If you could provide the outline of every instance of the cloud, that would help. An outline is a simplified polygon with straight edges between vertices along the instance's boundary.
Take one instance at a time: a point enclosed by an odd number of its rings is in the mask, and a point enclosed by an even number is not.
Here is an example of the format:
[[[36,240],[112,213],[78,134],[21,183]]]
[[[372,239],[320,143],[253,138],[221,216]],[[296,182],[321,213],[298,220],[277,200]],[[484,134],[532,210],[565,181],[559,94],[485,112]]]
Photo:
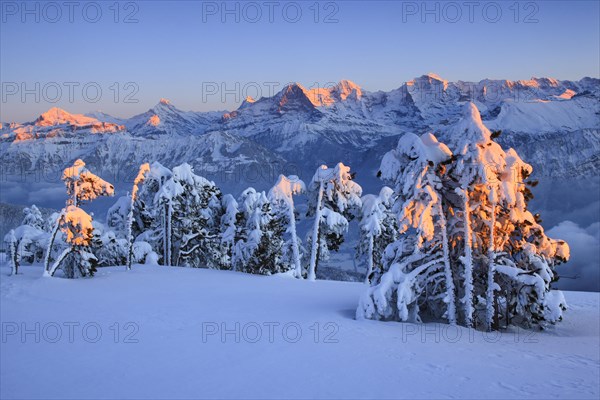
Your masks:
[[[583,228],[571,221],[564,221],[547,231],[548,236],[558,239],[563,239],[569,244],[571,251],[571,258],[568,263],[562,265],[557,268],[559,276],[563,276],[556,285],[558,288],[566,290],[591,291],[600,291],[600,222],[593,223],[586,228]]]

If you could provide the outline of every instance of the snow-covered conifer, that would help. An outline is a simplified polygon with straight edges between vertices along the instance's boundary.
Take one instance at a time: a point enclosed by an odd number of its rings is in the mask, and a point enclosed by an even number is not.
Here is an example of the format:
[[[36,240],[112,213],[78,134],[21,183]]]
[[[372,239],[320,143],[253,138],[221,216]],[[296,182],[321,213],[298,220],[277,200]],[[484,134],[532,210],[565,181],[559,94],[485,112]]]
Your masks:
[[[8,244],[10,255],[9,253],[10,258],[11,268],[11,274],[14,275],[18,274],[18,270],[20,265],[20,261],[18,257],[17,248],[17,241],[13,230],[9,230],[11,231],[5,236],[4,242]]]
[[[185,163],[173,169],[172,177],[161,187],[156,196],[159,204],[164,208],[163,218],[164,258],[169,265],[211,268],[221,268],[221,262],[219,230],[221,215],[221,191],[213,182],[194,174],[193,169],[190,165]]]
[[[285,225],[281,215],[274,212],[272,205],[264,192],[258,192],[253,188],[248,188],[242,194],[239,200],[239,206],[242,213],[240,239],[236,242],[234,253],[235,270],[257,274],[269,275],[275,273],[286,272],[290,265],[285,265],[282,261]]]
[[[222,265],[227,269],[231,269],[235,270],[236,266],[236,262],[234,256],[235,244],[241,239],[240,235],[241,229],[241,219],[243,218],[243,214],[239,211],[237,202],[233,196],[229,194],[225,194],[222,199],[222,206],[223,214],[221,218],[221,226],[220,231],[221,241]]]
[[[310,245],[310,256],[307,280],[315,280],[319,260],[327,259],[329,250],[337,250],[343,241],[348,228],[349,220],[353,219],[360,211],[362,188],[354,180],[354,174],[350,172],[350,168],[339,162],[334,169],[330,169],[325,165],[319,166],[308,187],[309,199],[308,217],[314,217],[313,229],[310,233],[307,241]]]
[[[439,318],[445,316],[452,325],[456,322],[453,273],[450,263],[441,193],[443,184],[440,178],[444,170],[444,163],[451,159],[451,153],[447,146],[441,143],[431,134],[419,136],[407,133],[399,140],[397,148],[389,152],[384,156],[380,170],[382,178],[394,185],[395,202],[393,208],[399,220],[399,233],[403,235],[396,244],[389,249],[393,254],[387,257],[391,264],[387,270],[362,298],[357,314],[359,318],[367,318],[386,319],[392,316],[402,321],[420,321],[422,311]]]
[[[533,169],[521,160],[513,148],[505,151],[494,141],[491,132],[484,126],[475,104],[467,103],[463,118],[448,130],[455,149],[453,157],[445,146],[436,142],[431,134],[420,138],[424,147],[413,137],[404,135],[397,148],[384,157],[381,170],[383,178],[396,182],[395,191],[398,199],[394,207],[400,219],[401,238],[386,249],[383,259],[392,265],[361,299],[357,318],[419,320],[419,313],[426,310],[434,316],[440,316],[440,299],[448,306],[444,314],[452,324],[453,286],[463,306],[453,313],[464,325],[484,329],[499,329],[502,325],[541,326],[559,321],[566,306],[562,293],[551,290],[551,283],[556,280],[554,266],[569,259],[569,247],[564,241],[551,239],[545,235],[538,216],[528,211],[527,204],[532,195],[529,187],[536,184],[528,179]],[[446,156],[440,160],[431,149]],[[438,281],[441,285],[427,285]]]
[[[365,282],[369,283],[372,276],[375,272],[379,275],[383,272],[383,255],[386,247],[397,239],[398,228],[395,215],[391,212],[391,207],[393,203],[393,190],[386,186],[381,189],[379,195],[375,195],[369,194],[362,197],[362,206],[360,218],[360,241],[358,247],[358,253],[365,255],[367,263],[367,270]]]
[[[162,265],[169,265],[165,256],[166,242],[165,237],[166,207],[160,203],[160,199],[158,195],[162,188],[172,177],[172,171],[162,165],[158,162],[154,162],[150,165],[150,169],[146,175],[144,181],[139,188],[139,191],[134,202],[132,224],[132,237],[150,244],[153,250],[162,260]]]
[[[92,217],[82,209],[77,206],[84,201],[90,201],[100,196],[112,196],[114,192],[114,187],[89,171],[82,160],[78,159],[72,166],[64,170],[62,179],[65,184],[69,198],[66,206],[61,212],[51,235],[46,255],[45,270],[45,275],[53,276],[58,269],[62,269],[67,278],[73,278],[77,276],[93,276],[97,260],[89,250],[93,235]],[[65,236],[65,240],[68,246],[62,252],[50,268],[49,258],[59,228]]]
[[[284,245],[284,255],[287,254],[287,249],[291,249],[291,259],[289,263],[293,267],[296,278],[302,278],[302,271],[300,245],[296,229],[296,214],[294,204],[293,196],[306,192],[306,187],[303,181],[294,175],[288,177],[280,175],[275,185],[269,192],[269,199],[273,205],[274,212],[280,214],[279,220],[287,221],[287,232],[289,235],[289,239]]]
[[[32,206],[28,208],[24,208],[23,213],[24,213],[24,217],[22,225],[26,225],[34,227],[38,229],[43,230],[45,225],[44,219],[40,211],[36,205],[32,205]]]
[[[130,195],[130,202],[128,211],[127,216],[127,232],[126,236],[127,246],[127,269],[130,270],[131,269],[133,248],[133,219],[134,207],[135,203],[138,193],[139,189],[139,185],[143,183],[150,169],[150,165],[147,163],[143,163],[140,167],[137,175],[134,181],[131,194]]]

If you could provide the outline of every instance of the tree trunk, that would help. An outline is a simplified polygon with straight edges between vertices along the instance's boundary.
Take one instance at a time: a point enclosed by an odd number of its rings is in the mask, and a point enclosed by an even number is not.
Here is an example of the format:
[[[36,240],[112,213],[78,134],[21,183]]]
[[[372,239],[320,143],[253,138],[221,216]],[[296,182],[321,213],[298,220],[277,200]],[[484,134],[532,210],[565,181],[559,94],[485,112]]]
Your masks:
[[[463,206],[464,234],[465,247],[464,262],[465,295],[463,299],[465,318],[465,325],[468,329],[473,326],[473,271],[472,248],[472,234],[470,222],[470,209],[467,189],[462,190]]]
[[[374,244],[374,240],[372,235],[370,235],[369,238],[369,242],[367,260],[367,270],[365,279],[365,283],[368,284],[370,283],[370,277],[373,271],[373,267],[374,261],[373,263]]]
[[[50,276],[49,271],[49,266],[52,248],[57,234],[58,233],[60,221],[63,216],[65,212],[65,209],[63,209],[57,219],[54,226],[53,230],[51,234],[51,238],[47,249],[44,261],[44,276]]]
[[[127,256],[127,270],[131,270],[133,251],[133,243],[132,232],[133,216],[134,198],[132,194],[131,197],[130,208],[128,213],[127,230],[127,239],[128,243]]]
[[[17,252],[18,252],[17,247],[15,244],[16,243],[16,239],[14,235],[14,231],[12,229],[10,232],[11,237],[10,240],[10,245],[11,269],[11,274],[14,275],[18,274],[18,271],[20,262]]]
[[[449,252],[447,233],[447,223],[440,200],[438,200],[437,204],[441,227],[443,255],[444,261],[444,266],[446,289],[447,315],[449,324],[455,325],[457,321],[456,314],[455,293],[455,289],[450,261]]]
[[[69,247],[64,250],[59,256],[48,273],[49,276],[54,276],[55,272],[59,269],[60,264],[64,259],[72,250],[73,249]],[[67,272],[66,275],[70,275]],[[71,276],[66,276],[69,277],[73,277]]]
[[[302,270],[299,252],[297,236],[296,229],[296,223],[295,218],[294,205],[292,196],[290,196],[288,207],[289,209],[290,227],[292,243],[292,248],[294,261],[295,271],[295,277],[302,280]]]
[[[323,181],[320,182],[318,197],[315,214],[315,222],[313,227],[312,242],[311,253],[311,257],[308,275],[308,280],[312,281],[316,280],[316,271],[318,260],[318,248],[319,244],[320,224],[322,209],[321,211],[324,186]]]
[[[492,209],[490,225],[490,230],[488,250],[488,274],[487,279],[486,302],[486,329],[490,332],[492,329],[494,314],[494,289],[495,267],[494,261],[495,251],[494,241],[495,239],[494,235],[496,215],[496,204],[495,200],[492,204]]]

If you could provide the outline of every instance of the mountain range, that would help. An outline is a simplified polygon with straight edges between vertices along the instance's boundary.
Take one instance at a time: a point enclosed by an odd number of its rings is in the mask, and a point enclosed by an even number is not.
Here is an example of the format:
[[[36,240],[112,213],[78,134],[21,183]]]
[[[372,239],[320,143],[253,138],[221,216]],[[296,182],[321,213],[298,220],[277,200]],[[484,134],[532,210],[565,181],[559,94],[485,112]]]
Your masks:
[[[37,175],[54,177],[77,158],[83,158],[92,170],[114,181],[117,187],[127,188],[141,163],[156,160],[169,167],[185,162],[192,164],[198,173],[214,180],[226,190],[238,191],[249,185],[266,188],[273,183],[280,172],[297,174],[307,180],[321,163],[332,164],[341,161],[358,171],[358,178],[367,188],[381,184],[374,178],[382,156],[404,132],[432,133],[451,144],[461,135],[456,129],[463,103],[473,101],[480,110],[483,121],[490,129],[504,132],[498,139],[501,145],[513,147],[534,167],[536,177],[551,179],[579,179],[597,175],[600,170],[600,79],[592,78],[570,81],[542,78],[515,81],[486,79],[479,82],[450,82],[434,74],[426,74],[387,92],[368,92],[353,82],[344,80],[329,88],[308,89],[299,84],[289,84],[273,96],[256,99],[248,98],[235,110],[228,112],[204,112],[182,111],[165,99],[144,113],[123,120],[100,112],[78,115],[54,107],[29,123],[2,123],[0,131],[0,165],[6,182],[34,182]],[[2,201],[21,201],[8,193]]]

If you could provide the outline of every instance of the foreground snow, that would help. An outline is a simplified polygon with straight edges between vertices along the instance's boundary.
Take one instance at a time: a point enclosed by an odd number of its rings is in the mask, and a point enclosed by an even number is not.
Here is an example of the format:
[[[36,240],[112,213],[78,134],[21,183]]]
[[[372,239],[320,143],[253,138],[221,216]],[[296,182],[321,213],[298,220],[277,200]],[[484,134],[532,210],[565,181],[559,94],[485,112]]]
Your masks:
[[[365,289],[364,284],[326,281],[306,282],[284,276],[264,277],[221,271],[139,266],[127,273],[124,267],[102,268],[93,279],[41,278],[41,267],[22,267],[23,275],[10,278],[8,266],[0,268],[0,311],[2,330],[0,358],[0,398],[419,398],[597,398],[600,394],[599,293],[565,292],[570,308],[563,323],[546,332],[514,331],[497,335],[434,324],[421,325],[353,320],[358,299]]]

